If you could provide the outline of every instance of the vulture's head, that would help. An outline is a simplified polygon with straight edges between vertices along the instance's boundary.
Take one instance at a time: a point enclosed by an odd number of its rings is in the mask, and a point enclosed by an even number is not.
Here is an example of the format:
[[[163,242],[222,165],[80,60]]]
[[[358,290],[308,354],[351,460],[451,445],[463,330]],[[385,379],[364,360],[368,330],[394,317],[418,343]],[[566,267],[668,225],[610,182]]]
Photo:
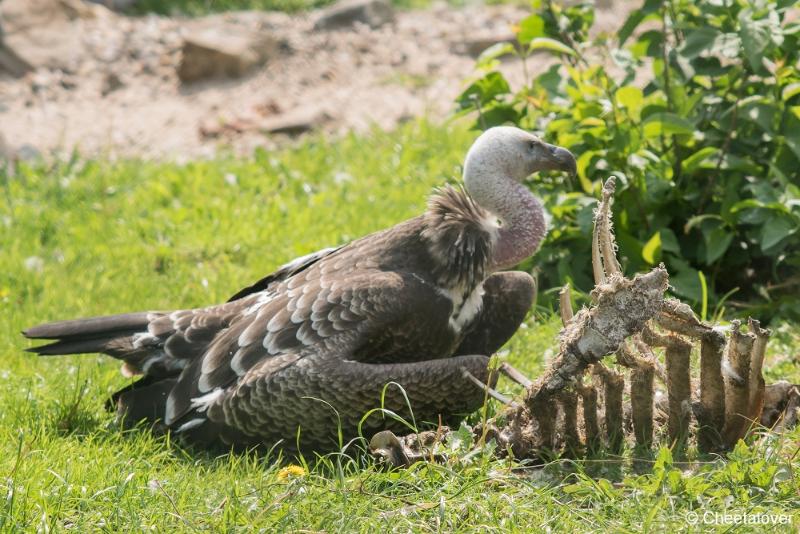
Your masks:
[[[534,173],[545,170],[559,170],[575,175],[577,162],[571,152],[563,148],[548,144],[530,133],[515,127],[494,127],[481,134],[471,147],[466,157],[463,176],[465,188],[475,202],[495,216],[499,224],[491,265],[492,271],[511,267],[533,254],[546,233],[547,227],[545,211],[541,201],[521,182]]]
[[[548,144],[532,134],[516,127],[501,126],[488,129],[476,140],[467,154],[464,170],[464,178],[468,189],[480,189],[480,185],[474,182],[491,178],[505,178],[520,182],[535,172],[546,170],[560,170],[574,175],[576,171],[576,160],[570,151],[560,147]]]

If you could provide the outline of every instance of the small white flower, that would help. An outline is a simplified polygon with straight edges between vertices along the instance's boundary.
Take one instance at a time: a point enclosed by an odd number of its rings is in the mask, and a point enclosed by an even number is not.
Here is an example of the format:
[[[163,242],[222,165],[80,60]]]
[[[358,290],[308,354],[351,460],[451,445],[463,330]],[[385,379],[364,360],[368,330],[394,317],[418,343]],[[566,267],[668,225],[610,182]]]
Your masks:
[[[344,183],[349,182],[353,180],[353,176],[346,172],[340,171],[334,174],[333,178],[334,184],[340,185]]]
[[[24,265],[27,270],[30,271],[39,273],[43,271],[44,267],[44,260],[40,257],[36,256],[32,256],[24,259]]]

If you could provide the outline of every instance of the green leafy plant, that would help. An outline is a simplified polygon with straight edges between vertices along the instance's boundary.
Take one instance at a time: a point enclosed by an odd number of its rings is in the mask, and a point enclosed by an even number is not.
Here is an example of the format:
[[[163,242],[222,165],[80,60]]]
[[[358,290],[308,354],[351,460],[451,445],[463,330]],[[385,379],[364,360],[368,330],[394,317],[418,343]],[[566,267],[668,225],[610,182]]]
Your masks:
[[[592,212],[601,181],[613,173],[619,180],[614,223],[626,271],[630,273],[664,261],[670,270],[673,289],[680,297],[720,311],[724,306],[768,319],[778,314],[800,316],[800,237],[800,74],[797,66],[800,24],[785,17],[793,2],[786,0],[647,0],[626,19],[615,33],[590,37],[595,8],[588,2],[565,8],[547,0],[534,0],[534,12],[518,24],[517,43],[497,45],[485,51],[477,61],[478,77],[456,101],[460,114],[474,114],[476,129],[510,122],[539,133],[550,142],[571,148],[578,160],[578,181],[570,185],[545,178],[536,184],[554,218],[550,235],[537,258],[543,288],[554,288],[568,281],[584,291],[592,287],[589,258]],[[527,82],[514,90],[498,69],[501,56],[515,55],[521,58]],[[533,54],[556,54],[561,60],[534,77],[527,74]]]

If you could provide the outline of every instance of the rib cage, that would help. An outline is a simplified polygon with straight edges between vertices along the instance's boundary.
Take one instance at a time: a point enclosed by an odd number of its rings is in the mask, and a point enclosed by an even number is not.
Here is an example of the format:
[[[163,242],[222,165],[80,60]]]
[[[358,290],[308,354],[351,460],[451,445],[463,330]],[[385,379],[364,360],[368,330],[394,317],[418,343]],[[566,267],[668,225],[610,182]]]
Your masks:
[[[800,386],[780,382],[767,387],[761,374],[770,332],[750,318],[745,332],[740,321],[733,321],[728,329],[700,322],[687,304],[663,296],[668,286],[668,275],[663,265],[629,280],[623,277],[617,261],[609,209],[615,185],[612,177],[605,183],[602,199],[596,212],[592,257],[596,286],[592,293],[592,306],[573,315],[568,286],[560,293],[562,329],[560,350],[551,367],[534,383],[504,363],[499,370],[526,388],[521,399],[510,400],[481,384],[494,397],[508,404],[500,415],[473,429],[477,440],[496,439],[500,455],[510,454],[519,459],[547,459],[559,454],[572,457],[600,452],[619,454],[629,445],[642,452],[659,445],[670,446],[678,456],[694,443],[702,454],[729,450],[757,426],[790,426],[795,424],[800,403]],[[440,428],[435,437],[414,434],[401,439],[383,432],[375,436],[369,446],[373,456],[397,466],[436,456],[436,447],[447,439],[448,431]],[[609,366],[602,358],[614,353],[615,361]]]

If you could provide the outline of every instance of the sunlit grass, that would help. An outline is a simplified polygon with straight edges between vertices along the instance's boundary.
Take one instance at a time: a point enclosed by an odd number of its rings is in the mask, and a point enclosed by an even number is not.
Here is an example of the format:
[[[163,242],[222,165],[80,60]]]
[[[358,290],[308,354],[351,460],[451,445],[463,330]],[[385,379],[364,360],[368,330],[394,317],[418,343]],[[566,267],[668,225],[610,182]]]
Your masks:
[[[0,487],[0,531],[197,531],[446,531],[565,531],[582,532],[687,529],[687,512],[728,510],[795,514],[794,525],[769,527],[777,532],[796,530],[800,503],[798,431],[739,448],[730,462],[673,464],[665,449],[643,476],[621,468],[618,462],[551,465],[548,469],[519,473],[514,462],[456,455],[445,465],[418,465],[407,470],[385,473],[368,461],[333,455],[299,469],[288,469],[273,456],[238,454],[217,457],[185,450],[146,431],[119,432],[102,406],[109,393],[126,384],[115,361],[95,356],[38,359],[21,351],[29,344],[18,334],[22,328],[48,320],[138,310],[199,306],[219,302],[288,259],[389,226],[423,211],[430,188],[458,177],[460,160],[474,135],[464,130],[413,123],[392,134],[380,133],[333,142],[317,137],[296,148],[243,160],[225,159],[185,164],[92,161],[24,169],[14,176],[0,174]],[[549,314],[533,314],[509,344],[504,358],[535,376],[555,350],[559,321]],[[769,377],[799,379],[797,328],[780,330],[771,356],[783,360]],[[745,527],[743,531],[763,532],[761,527]]]

